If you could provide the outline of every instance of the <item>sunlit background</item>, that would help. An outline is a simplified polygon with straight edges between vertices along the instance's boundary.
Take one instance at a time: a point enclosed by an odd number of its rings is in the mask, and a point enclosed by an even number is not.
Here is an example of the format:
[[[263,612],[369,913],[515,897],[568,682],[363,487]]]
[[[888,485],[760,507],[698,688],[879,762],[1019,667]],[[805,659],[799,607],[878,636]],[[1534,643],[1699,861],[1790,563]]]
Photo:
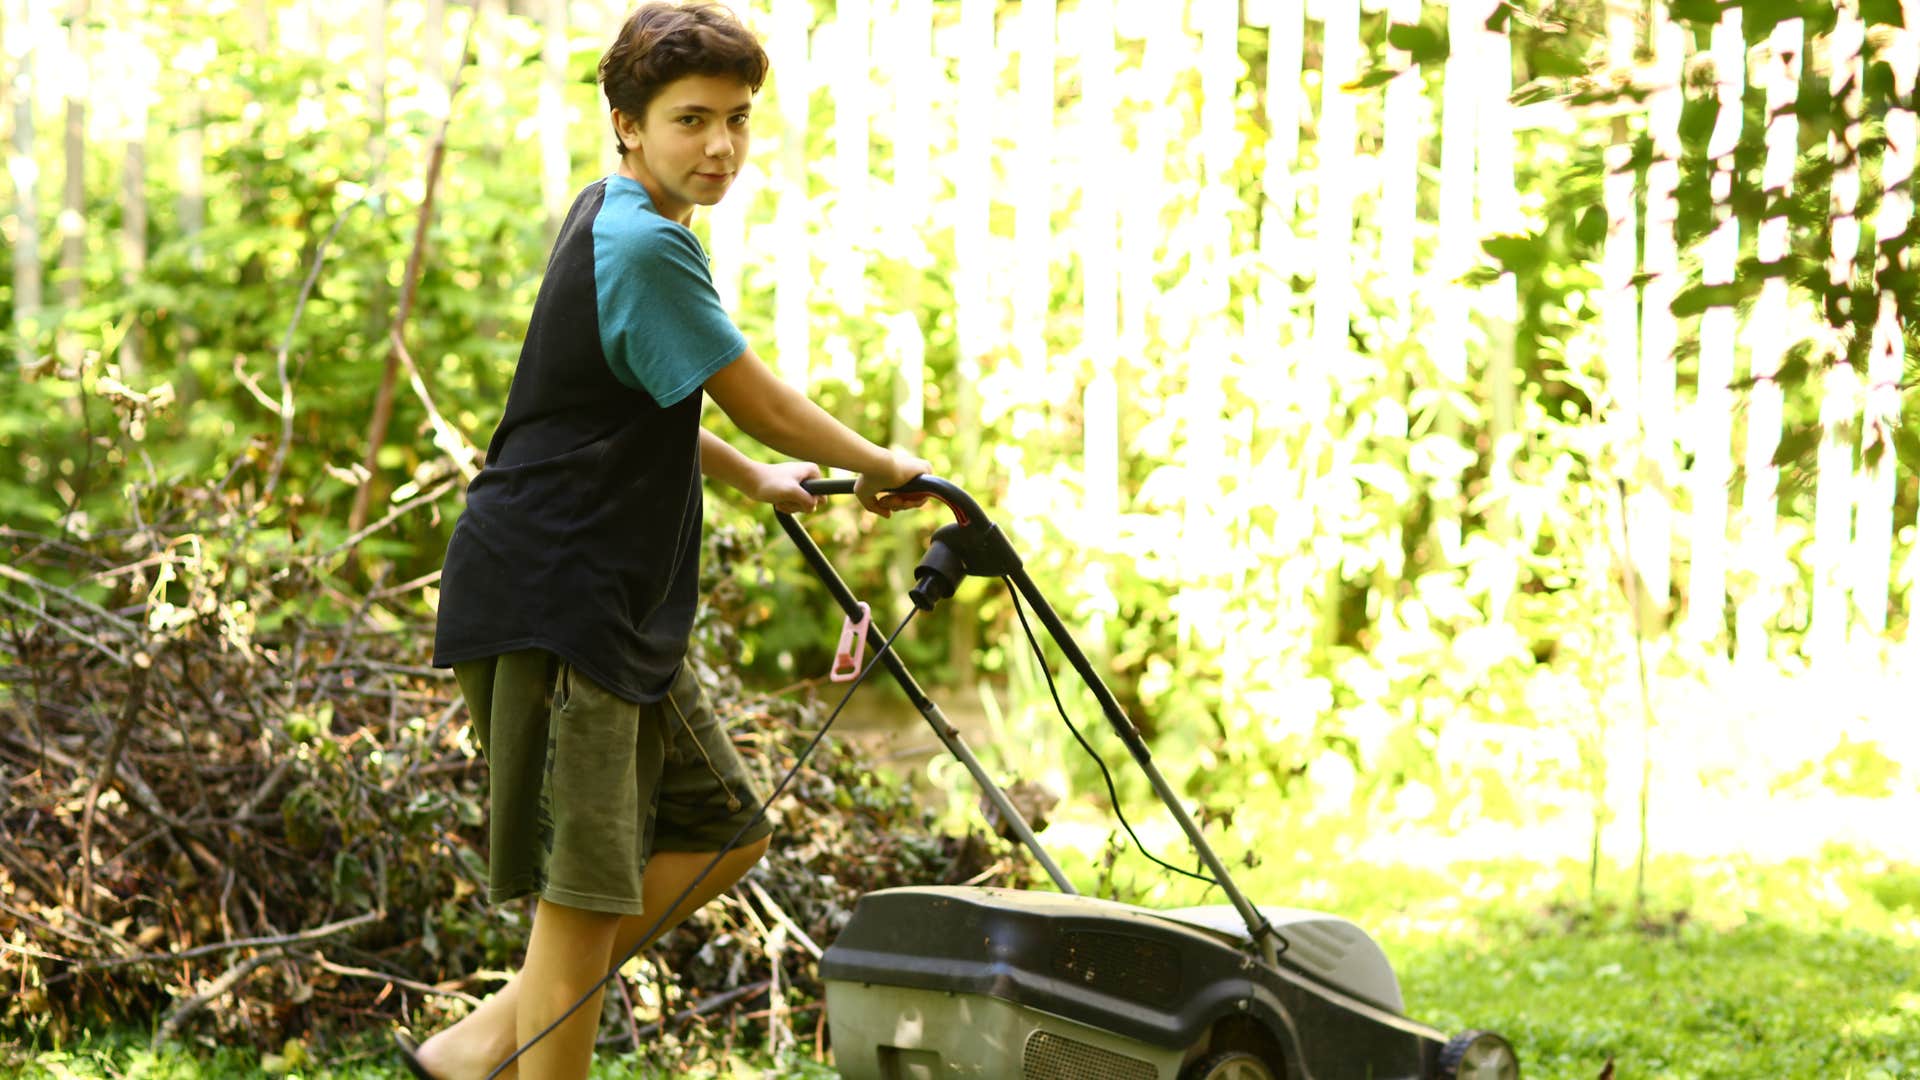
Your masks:
[[[1916,487],[1901,430],[1912,280],[1915,34],[1846,2],[1816,18],[1588,1],[1536,5],[1177,0],[765,0],[739,5],[774,60],[754,117],[753,159],[730,199],[699,218],[720,292],[764,357],[870,435],[923,453],[994,509],[1195,797],[1238,800],[1250,822],[1365,821],[1350,850],[1437,859],[1495,853],[1631,863],[1639,854],[1802,856],[1834,844],[1920,859],[1920,643],[1910,641]],[[10,343],[26,374],[153,405],[146,469],[269,452],[283,425],[325,460],[299,476],[315,530],[354,528],[427,492],[446,510],[496,419],[547,239],[576,189],[613,166],[593,69],[625,6],[586,1],[5,0]],[[984,593],[917,646],[1003,769],[1083,787],[1002,601]],[[76,418],[9,408],[3,517],[83,529],[113,488],[75,485]],[[424,279],[398,378],[387,342],[435,146],[445,132]],[[828,634],[770,600],[745,659],[770,678],[795,675],[795,641]],[[283,298],[268,317],[227,303],[238,289]],[[395,426],[362,432],[368,404],[394,399]],[[296,334],[301,281],[333,251]],[[839,538],[894,553],[871,528],[847,520]],[[431,585],[433,543],[403,575]]]

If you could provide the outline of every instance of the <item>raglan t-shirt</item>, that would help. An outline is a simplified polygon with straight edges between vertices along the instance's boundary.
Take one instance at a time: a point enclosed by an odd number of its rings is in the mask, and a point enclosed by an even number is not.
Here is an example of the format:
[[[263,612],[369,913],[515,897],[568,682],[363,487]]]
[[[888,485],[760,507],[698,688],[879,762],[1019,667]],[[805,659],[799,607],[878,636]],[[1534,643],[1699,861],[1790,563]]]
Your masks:
[[[450,541],[443,571],[433,663],[440,667],[529,648],[548,649],[624,699],[648,703],[664,696],[685,654],[696,608],[702,501],[698,439],[702,384],[747,348],[714,289],[705,251],[689,228],[660,216],[640,183],[616,173],[585,188],[561,228],[535,303],[504,411]]]

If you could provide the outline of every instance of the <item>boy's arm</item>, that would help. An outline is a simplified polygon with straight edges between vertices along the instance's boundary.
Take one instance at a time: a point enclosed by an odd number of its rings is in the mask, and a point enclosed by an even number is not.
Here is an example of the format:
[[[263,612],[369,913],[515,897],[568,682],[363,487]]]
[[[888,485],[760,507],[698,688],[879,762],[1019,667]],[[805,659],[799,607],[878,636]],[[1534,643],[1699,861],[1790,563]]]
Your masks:
[[[868,509],[884,515],[896,507],[917,504],[921,499],[881,499],[879,492],[899,486],[932,469],[926,461],[881,447],[853,432],[797,390],[776,376],[750,348],[706,381],[705,391],[745,434],[783,455],[861,474],[855,490]]]
[[[814,509],[818,500],[801,486],[803,481],[820,476],[820,470],[810,463],[788,462],[771,465],[761,463],[747,457],[718,435],[702,428],[700,432],[701,468],[704,477],[724,483],[751,498],[774,505],[778,509],[792,514]]]

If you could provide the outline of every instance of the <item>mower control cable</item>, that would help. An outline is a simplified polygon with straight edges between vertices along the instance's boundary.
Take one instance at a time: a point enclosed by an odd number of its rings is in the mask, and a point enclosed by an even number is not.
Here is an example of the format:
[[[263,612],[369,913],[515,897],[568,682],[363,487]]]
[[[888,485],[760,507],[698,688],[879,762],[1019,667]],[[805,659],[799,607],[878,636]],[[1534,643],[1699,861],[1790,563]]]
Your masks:
[[[1101,772],[1117,817],[1141,854],[1165,869],[1218,889],[1220,883],[1212,877],[1176,866],[1155,855],[1140,839],[1124,813],[1110,768],[1102,757],[1073,722],[1063,704],[1041,646],[1029,623],[1018,593],[1010,578],[1003,577],[1016,612],[1060,716],[1081,747],[1092,759]]]
[[[1100,769],[1117,817],[1141,854],[1165,869],[1203,883],[1212,888],[1221,888],[1220,883],[1212,877],[1171,864],[1153,853],[1140,839],[1125,814],[1109,766],[1072,720],[1061,699],[1041,646],[1030,624],[1011,577],[1003,577],[1015,610],[1060,716],[1082,748]],[[1277,944],[1276,956],[1286,953],[1290,943],[1262,916],[1254,932],[1253,944],[1257,946],[1261,937],[1271,937]]]
[[[667,917],[679,907],[737,845],[745,834],[763,821],[769,807],[785,790],[825,736],[862,682],[893,646],[894,642],[919,611],[910,605],[906,615],[884,644],[866,663],[819,730],[814,734],[770,794],[764,799],[754,816],[735,833],[712,859],[664,909],[649,927],[591,988],[548,1025],[487,1074],[486,1080],[495,1080],[525,1053],[560,1026],[604,988],[623,966],[651,942]]]

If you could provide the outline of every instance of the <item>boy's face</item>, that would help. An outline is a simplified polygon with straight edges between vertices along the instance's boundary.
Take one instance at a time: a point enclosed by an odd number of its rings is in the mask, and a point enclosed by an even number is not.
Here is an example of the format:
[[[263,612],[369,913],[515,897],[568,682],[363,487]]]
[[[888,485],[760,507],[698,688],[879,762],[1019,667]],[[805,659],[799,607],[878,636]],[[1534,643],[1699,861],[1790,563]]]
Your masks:
[[[732,77],[691,75],[667,84],[658,92],[639,122],[615,108],[613,119],[626,150],[620,170],[645,186],[662,216],[686,224],[695,205],[714,205],[724,196],[747,157],[752,89]]]

